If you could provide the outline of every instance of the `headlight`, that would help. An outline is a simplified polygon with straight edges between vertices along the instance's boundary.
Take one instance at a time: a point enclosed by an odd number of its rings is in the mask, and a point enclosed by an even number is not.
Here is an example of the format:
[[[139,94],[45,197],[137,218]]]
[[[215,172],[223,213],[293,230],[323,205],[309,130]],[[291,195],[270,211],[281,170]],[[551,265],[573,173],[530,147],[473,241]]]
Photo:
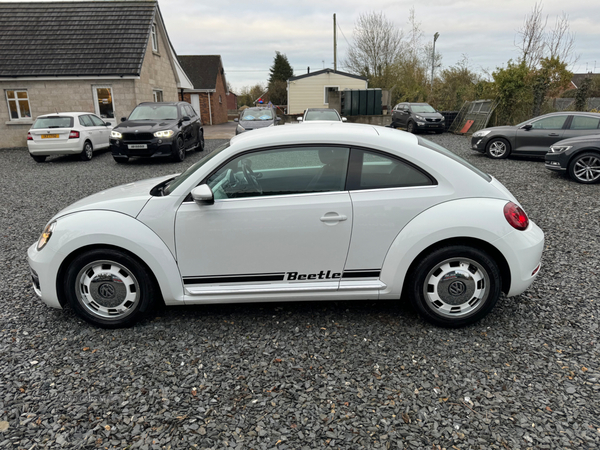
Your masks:
[[[555,153],[559,153],[564,152],[573,147],[571,146],[551,146],[550,149],[551,152]]]
[[[122,134],[120,132],[112,130],[110,136],[112,138],[118,139],[122,139]]]
[[[415,115],[415,117],[416,119],[424,121],[425,119],[424,117],[419,115]]]
[[[47,243],[51,237],[56,224],[55,220],[46,226],[38,241],[37,248],[39,252]]]
[[[154,133],[154,136],[160,138],[169,138],[173,136],[175,132],[172,130],[162,130],[164,131],[159,131]]]
[[[471,136],[475,138],[479,137],[483,137],[490,133],[492,131],[490,130],[481,130],[476,132]]]
[[[237,127],[238,132],[242,132],[246,130],[245,129],[242,125],[238,124]]]

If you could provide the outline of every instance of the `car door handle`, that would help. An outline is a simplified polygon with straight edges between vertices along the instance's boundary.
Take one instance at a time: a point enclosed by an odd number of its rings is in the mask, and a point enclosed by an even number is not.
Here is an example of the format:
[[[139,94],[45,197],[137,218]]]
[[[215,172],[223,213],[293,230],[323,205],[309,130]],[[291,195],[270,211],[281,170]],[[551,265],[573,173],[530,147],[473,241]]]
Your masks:
[[[347,216],[343,215],[328,215],[326,214],[320,218],[321,221],[326,223],[329,222],[338,222],[347,220]]]
[[[547,136],[557,137],[560,136],[559,134],[555,133],[551,133]]]

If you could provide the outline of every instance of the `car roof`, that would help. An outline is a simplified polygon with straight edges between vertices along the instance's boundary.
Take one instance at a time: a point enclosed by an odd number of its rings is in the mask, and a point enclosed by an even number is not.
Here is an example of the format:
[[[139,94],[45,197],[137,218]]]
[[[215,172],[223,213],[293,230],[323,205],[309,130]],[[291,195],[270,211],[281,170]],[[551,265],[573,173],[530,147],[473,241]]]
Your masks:
[[[307,108],[306,111],[336,111],[336,112],[338,111],[333,108]]]
[[[87,115],[91,114],[93,115],[97,115],[96,113],[90,112],[55,112],[57,113],[53,113],[45,114],[37,116],[37,118],[47,117],[60,116],[67,116],[76,117],[82,115]]]
[[[394,144],[403,143],[417,145],[418,141],[416,136],[393,129],[374,125],[347,123],[335,121],[316,121],[306,123],[301,126],[292,124],[274,127],[262,128],[238,135],[231,139],[231,144],[243,150],[257,147],[314,144],[337,144],[353,146],[360,146],[369,148],[390,148],[389,140],[393,140]]]

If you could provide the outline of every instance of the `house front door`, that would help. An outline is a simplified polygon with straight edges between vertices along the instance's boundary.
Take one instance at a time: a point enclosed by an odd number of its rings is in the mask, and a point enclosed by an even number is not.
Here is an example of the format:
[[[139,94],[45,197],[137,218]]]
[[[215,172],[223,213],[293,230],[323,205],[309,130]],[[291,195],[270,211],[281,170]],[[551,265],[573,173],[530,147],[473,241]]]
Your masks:
[[[112,87],[105,85],[101,86],[97,85],[92,87],[94,100],[95,113],[105,121],[110,123],[114,126],[118,125],[115,116],[115,111],[113,98]]]
[[[191,104],[195,111],[198,115],[200,117],[200,121],[202,120],[201,115],[199,98],[199,94],[191,94],[190,96]]]

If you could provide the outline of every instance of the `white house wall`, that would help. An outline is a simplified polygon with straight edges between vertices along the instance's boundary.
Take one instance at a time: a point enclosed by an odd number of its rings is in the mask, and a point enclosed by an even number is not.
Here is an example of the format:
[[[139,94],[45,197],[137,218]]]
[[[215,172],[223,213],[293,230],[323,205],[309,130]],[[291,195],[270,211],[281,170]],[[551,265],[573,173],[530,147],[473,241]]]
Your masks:
[[[329,105],[324,102],[325,98],[325,87],[338,87],[338,90],[351,89],[367,89],[367,81],[351,77],[336,73],[330,72],[299,79],[289,82],[288,89],[288,114],[302,114],[306,108],[327,108]]]

